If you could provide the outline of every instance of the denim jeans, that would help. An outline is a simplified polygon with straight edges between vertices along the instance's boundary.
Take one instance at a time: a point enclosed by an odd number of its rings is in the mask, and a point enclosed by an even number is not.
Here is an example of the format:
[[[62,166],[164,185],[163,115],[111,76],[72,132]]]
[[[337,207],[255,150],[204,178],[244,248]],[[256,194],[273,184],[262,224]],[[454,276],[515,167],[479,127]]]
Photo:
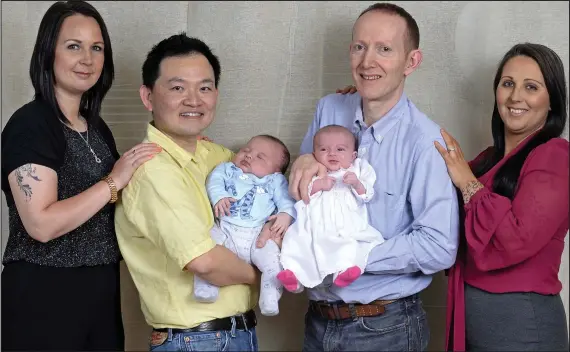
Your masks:
[[[246,331],[234,329],[230,331],[187,332],[181,333],[172,333],[172,329],[169,329],[167,338],[162,344],[156,345],[150,344],[150,351],[156,352],[163,351],[253,351],[258,352],[258,343],[255,328]]]
[[[330,320],[324,318],[310,308],[305,317],[305,335],[303,352],[316,351],[423,351],[427,348],[430,333],[425,311],[420,300],[416,294],[389,304],[385,306],[385,312],[379,316],[371,317],[360,317],[356,319]]]

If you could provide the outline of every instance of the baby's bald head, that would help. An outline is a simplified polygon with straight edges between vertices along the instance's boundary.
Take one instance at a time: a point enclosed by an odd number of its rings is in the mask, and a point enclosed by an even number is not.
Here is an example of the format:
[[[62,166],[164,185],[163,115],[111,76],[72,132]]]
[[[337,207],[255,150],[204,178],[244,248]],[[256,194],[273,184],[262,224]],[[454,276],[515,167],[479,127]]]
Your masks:
[[[315,151],[317,146],[317,145],[322,136],[326,134],[326,138],[345,138],[350,141],[349,145],[353,148],[351,152],[357,150],[357,141],[354,135],[346,128],[342,126],[338,125],[329,125],[319,129],[315,135],[313,141],[313,147]]]
[[[347,128],[337,125],[330,125],[322,128],[315,134],[313,142],[313,155],[317,161],[327,167],[327,171],[335,171],[341,168],[347,169],[357,157],[357,140],[353,134]]]

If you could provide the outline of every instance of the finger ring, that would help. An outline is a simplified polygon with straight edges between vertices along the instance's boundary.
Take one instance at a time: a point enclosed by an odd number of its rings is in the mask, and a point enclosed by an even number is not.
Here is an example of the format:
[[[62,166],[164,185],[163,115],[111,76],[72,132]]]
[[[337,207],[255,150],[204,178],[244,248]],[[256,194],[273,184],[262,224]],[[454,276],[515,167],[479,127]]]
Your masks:
[[[453,147],[448,147],[448,151],[451,151],[449,152],[454,151],[457,150]]]

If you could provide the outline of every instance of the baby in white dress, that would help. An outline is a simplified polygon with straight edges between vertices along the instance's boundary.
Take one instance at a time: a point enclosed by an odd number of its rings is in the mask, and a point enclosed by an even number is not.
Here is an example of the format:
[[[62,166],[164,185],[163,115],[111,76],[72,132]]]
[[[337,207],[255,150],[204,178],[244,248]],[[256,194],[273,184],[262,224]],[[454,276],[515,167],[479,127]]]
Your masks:
[[[310,203],[306,204],[301,200],[295,204],[297,216],[296,222],[288,228],[282,243],[281,262],[283,269],[277,276],[286,290],[297,293],[302,291],[304,287],[312,288],[322,283],[325,277],[332,274],[334,284],[340,287],[345,287],[357,279],[363,273],[371,249],[385,241],[380,232],[369,225],[366,204],[374,195],[374,185],[376,178],[374,170],[366,160],[357,157],[357,141],[353,134],[343,126],[331,125],[322,128],[315,134],[313,144],[313,154],[316,160],[328,168],[328,176],[323,178],[314,177],[309,187]]]

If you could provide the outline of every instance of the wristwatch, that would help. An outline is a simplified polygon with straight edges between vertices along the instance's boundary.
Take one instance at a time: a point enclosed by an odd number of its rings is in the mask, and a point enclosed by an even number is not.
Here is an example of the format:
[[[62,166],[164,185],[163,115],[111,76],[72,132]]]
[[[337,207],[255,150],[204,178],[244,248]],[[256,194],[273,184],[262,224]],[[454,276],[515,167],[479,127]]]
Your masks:
[[[113,180],[110,176],[107,176],[102,179],[108,184],[108,185],[111,192],[111,198],[109,202],[111,204],[116,202],[118,198],[118,193],[117,188]]]

